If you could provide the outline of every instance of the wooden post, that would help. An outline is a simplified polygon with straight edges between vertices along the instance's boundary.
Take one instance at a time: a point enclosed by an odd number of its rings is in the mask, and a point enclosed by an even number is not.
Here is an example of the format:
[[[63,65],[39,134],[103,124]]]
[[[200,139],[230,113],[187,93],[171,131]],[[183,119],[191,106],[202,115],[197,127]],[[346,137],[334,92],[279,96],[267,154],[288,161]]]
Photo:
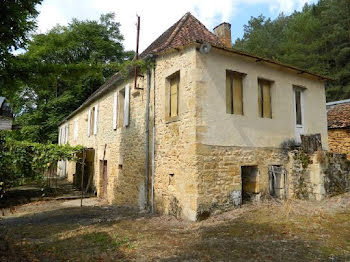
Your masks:
[[[84,170],[85,164],[86,152],[84,148],[83,151],[83,156],[82,163],[82,167],[81,171],[82,169],[81,184],[81,207],[83,206],[82,201],[83,203],[83,196],[84,192],[83,188],[84,182]]]

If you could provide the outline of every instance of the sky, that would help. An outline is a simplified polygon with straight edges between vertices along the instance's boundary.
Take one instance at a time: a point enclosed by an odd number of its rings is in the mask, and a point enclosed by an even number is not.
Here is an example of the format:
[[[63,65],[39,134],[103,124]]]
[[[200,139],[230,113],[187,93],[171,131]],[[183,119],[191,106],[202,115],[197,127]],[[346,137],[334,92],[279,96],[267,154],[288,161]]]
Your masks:
[[[222,22],[227,22],[231,23],[232,41],[243,36],[244,26],[253,15],[255,17],[262,14],[266,17],[276,18],[280,12],[289,14],[296,10],[300,11],[305,3],[314,3],[318,0],[206,0],[178,0],[174,1],[160,0],[44,0],[38,8],[40,13],[38,17],[38,33],[45,33],[57,24],[66,25],[74,18],[81,20],[95,20],[99,19],[100,15],[110,12],[114,12],[116,16],[115,20],[121,24],[120,28],[125,40],[123,43],[126,50],[135,50],[136,46],[136,15],[141,16],[140,47],[140,52],[144,49],[154,40],[168,28],[182,17],[186,12],[190,12],[206,26],[210,30]]]

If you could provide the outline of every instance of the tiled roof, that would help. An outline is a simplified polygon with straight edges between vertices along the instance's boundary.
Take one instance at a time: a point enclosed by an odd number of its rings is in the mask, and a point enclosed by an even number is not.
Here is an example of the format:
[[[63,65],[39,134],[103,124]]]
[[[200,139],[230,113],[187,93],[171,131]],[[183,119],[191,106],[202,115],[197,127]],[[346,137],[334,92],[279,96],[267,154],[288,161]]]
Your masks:
[[[340,101],[337,103],[332,103],[326,104],[328,105],[327,114],[328,128],[332,129],[333,128],[345,128],[350,127],[350,102],[344,102]]]
[[[157,53],[196,42],[207,42],[215,46],[224,47],[224,45],[216,35],[211,32],[197,19],[190,13],[188,11],[183,17],[167,30],[146,48],[145,50],[141,55],[141,57],[151,54]]]

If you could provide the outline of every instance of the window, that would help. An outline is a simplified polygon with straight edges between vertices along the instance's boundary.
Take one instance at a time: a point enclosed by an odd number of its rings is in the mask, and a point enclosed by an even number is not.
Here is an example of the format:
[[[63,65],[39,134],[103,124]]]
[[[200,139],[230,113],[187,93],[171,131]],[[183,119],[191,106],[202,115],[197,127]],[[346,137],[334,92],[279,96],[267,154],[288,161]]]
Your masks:
[[[87,132],[88,136],[95,135],[97,134],[97,130],[98,116],[98,105],[93,106],[88,112],[88,127]]]
[[[118,100],[117,104],[118,106],[117,110],[118,114],[117,119],[117,126],[122,127],[124,123],[124,113],[125,95],[125,90],[124,88],[118,92]]]
[[[123,127],[121,126],[127,127],[129,124],[129,115],[130,107],[129,109],[130,91],[130,86],[126,84],[125,88],[115,92],[114,94],[113,115],[113,129],[116,130],[118,126],[119,127]]]
[[[243,115],[243,74],[236,72],[226,70],[226,113],[231,114],[236,114]]]
[[[263,118],[272,118],[271,99],[271,82],[266,80],[258,80],[258,104],[259,116]]]
[[[93,135],[94,126],[95,122],[95,107],[93,107],[90,112],[90,135]]]
[[[302,107],[301,102],[301,92],[303,91],[296,89],[295,90],[295,100],[296,112],[295,110],[296,114],[296,125],[302,125],[302,110],[301,105]]]
[[[175,118],[178,116],[179,112],[179,91],[180,73],[178,72],[175,73],[167,78],[168,85],[167,92],[168,102],[167,113],[167,118]]]

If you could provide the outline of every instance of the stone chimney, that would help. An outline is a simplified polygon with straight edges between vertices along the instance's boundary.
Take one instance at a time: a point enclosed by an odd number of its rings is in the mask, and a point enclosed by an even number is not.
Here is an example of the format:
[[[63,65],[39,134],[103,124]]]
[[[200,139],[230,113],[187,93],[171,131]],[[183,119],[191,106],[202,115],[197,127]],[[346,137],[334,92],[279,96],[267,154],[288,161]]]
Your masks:
[[[224,22],[214,28],[213,30],[215,35],[217,35],[226,48],[232,48],[231,33],[231,24]]]

